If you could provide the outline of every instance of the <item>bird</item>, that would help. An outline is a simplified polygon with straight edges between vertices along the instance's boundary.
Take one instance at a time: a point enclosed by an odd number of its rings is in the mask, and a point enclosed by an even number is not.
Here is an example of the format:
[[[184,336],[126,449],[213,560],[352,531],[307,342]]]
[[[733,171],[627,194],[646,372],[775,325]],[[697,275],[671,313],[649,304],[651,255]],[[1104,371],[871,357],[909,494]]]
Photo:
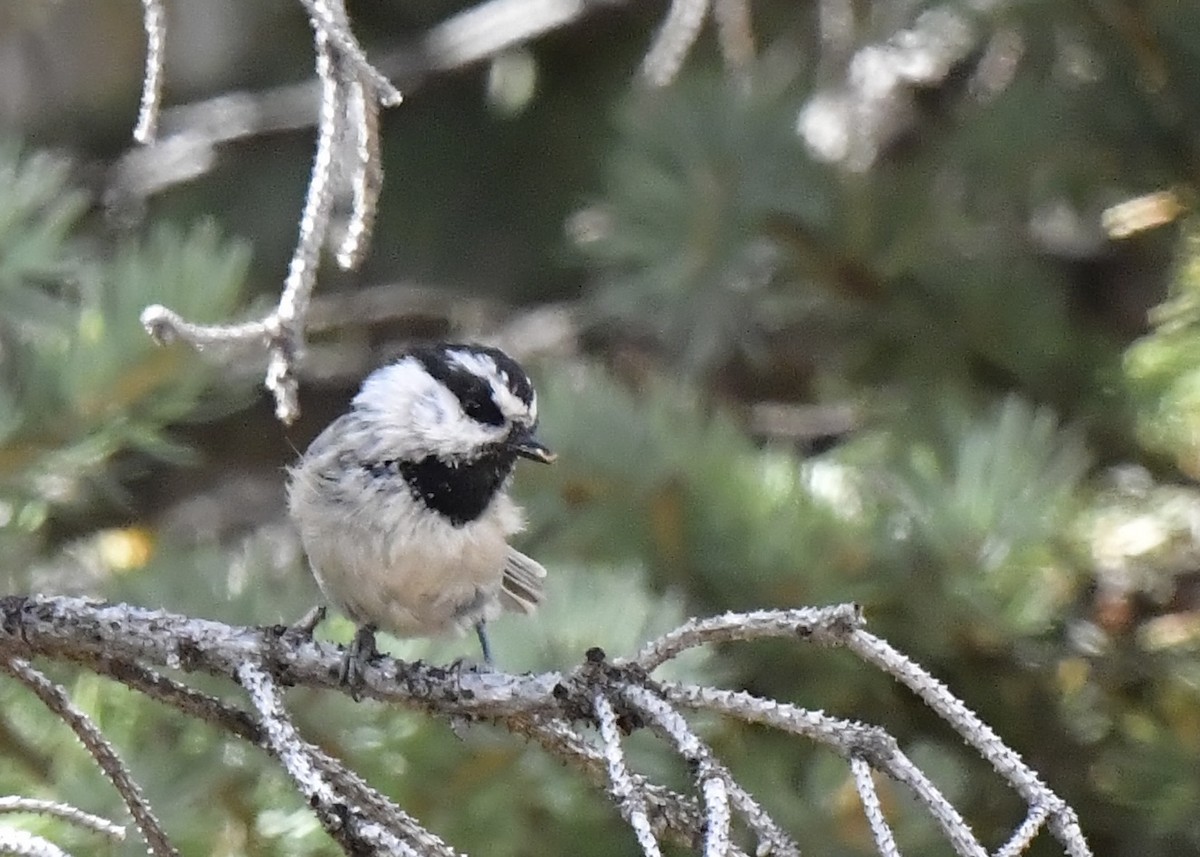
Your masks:
[[[288,471],[287,502],[314,576],[326,600],[356,624],[356,632],[345,656],[340,679],[346,684],[361,683],[364,666],[376,653],[375,632],[381,630],[398,637],[433,637],[474,628],[487,666],[494,662],[485,624],[506,610],[531,614],[544,599],[545,567],[508,543],[524,527],[523,512],[509,495],[512,476],[518,458],[549,464],[556,456],[537,439],[538,401],[529,376],[513,358],[497,348],[463,342],[416,345],[366,377],[347,411],[327,426]]]

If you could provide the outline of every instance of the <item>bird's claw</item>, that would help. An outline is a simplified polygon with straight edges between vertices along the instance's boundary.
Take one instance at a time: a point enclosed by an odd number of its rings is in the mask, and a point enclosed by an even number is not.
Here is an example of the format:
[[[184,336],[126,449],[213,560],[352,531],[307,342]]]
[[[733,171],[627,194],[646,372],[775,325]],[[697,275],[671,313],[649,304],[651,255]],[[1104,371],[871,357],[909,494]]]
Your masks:
[[[365,671],[370,662],[378,658],[380,654],[376,645],[375,634],[376,628],[372,625],[361,625],[357,630],[343,657],[339,677],[340,684],[348,689],[351,696],[355,701],[359,701],[361,689],[365,681]]]

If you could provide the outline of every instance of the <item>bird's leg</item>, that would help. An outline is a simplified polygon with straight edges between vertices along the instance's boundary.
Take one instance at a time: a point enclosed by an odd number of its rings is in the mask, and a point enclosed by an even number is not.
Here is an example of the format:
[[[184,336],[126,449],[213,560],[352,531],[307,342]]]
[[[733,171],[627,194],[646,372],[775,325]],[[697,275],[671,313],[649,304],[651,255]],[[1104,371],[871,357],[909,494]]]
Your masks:
[[[344,655],[339,677],[340,684],[349,688],[352,698],[358,701],[358,692],[363,683],[365,670],[371,660],[379,656],[375,638],[376,625],[364,624],[358,627],[354,636]]]
[[[486,624],[484,620],[479,620],[474,626],[481,648],[484,664],[489,667],[494,666],[491,647],[488,635],[486,629]]]

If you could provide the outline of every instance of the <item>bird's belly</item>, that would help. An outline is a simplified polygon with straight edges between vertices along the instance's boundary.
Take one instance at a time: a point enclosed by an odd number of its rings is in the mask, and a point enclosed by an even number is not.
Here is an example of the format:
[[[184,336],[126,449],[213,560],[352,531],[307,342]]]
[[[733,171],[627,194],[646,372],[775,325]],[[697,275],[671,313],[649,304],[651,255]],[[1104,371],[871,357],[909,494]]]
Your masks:
[[[309,534],[304,539],[316,579],[326,597],[356,623],[373,625],[396,636],[430,636],[471,626],[479,620],[492,618],[499,613],[499,595],[507,547],[505,528],[495,521],[479,520],[458,529],[443,525],[424,533],[399,533],[360,521],[347,522],[337,533]]]

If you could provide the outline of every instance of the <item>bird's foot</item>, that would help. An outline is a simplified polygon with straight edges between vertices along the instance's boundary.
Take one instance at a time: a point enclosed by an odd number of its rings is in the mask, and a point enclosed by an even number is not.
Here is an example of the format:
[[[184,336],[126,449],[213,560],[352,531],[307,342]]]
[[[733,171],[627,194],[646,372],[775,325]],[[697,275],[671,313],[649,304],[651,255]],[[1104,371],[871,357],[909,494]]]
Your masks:
[[[359,626],[344,655],[339,676],[339,683],[348,688],[352,698],[358,702],[360,691],[364,683],[366,667],[380,656],[375,639],[375,626],[367,624]]]
[[[465,672],[471,673],[490,672],[494,670],[494,663],[492,657],[492,650],[486,628],[485,622],[481,620],[475,623],[474,628],[479,641],[482,653],[482,662],[468,656],[460,656],[449,663],[445,668],[448,673],[458,676]]]
[[[493,669],[490,664],[480,662],[473,658],[468,656],[461,656],[448,663],[445,668],[446,674],[460,680],[463,673],[474,674],[482,672],[489,672]]]

